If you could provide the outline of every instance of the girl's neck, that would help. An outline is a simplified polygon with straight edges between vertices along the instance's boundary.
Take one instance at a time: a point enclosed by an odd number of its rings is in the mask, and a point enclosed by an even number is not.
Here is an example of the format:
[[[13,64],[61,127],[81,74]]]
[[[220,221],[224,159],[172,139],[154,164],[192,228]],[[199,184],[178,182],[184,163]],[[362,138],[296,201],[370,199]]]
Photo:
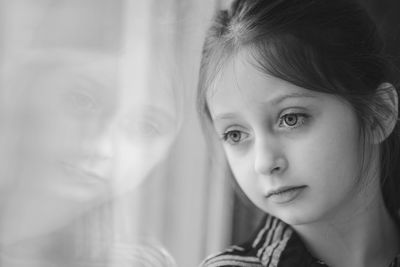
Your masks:
[[[393,259],[400,251],[399,229],[385,207],[381,194],[378,193],[374,199],[369,203],[361,202],[365,204],[360,206],[356,213],[349,213],[339,218],[320,221],[311,224],[294,226],[293,227],[300,236],[312,254],[319,259],[325,262],[331,267],[343,266],[362,267],[388,266]]]

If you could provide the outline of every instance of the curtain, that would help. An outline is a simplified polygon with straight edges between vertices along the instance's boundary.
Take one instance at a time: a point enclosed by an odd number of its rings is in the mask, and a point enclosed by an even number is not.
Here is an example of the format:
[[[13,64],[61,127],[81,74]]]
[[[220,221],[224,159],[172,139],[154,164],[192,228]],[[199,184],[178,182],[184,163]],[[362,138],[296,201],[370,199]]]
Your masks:
[[[4,0],[0,2],[1,19],[0,24],[0,83],[0,266],[197,266],[205,256],[226,246],[230,239],[232,208],[232,191],[225,166],[214,163],[221,155],[209,156],[195,109],[195,96],[202,41],[213,12],[221,3],[210,0],[201,1],[189,0],[140,1],[136,0]]]

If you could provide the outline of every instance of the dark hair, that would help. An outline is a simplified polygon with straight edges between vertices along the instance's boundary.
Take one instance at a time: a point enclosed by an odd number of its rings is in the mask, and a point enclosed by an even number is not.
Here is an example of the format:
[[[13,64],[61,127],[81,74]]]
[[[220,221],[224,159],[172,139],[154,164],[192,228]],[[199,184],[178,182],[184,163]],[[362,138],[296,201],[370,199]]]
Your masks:
[[[360,122],[361,132],[365,137],[367,125],[375,124],[385,134],[383,122],[388,115],[393,116],[393,111],[378,94],[383,90],[377,90],[385,81],[397,85],[392,77],[393,68],[384,52],[384,43],[381,39],[373,22],[364,9],[354,1],[346,0],[325,1],[313,0],[235,0],[229,9],[218,12],[207,34],[203,48],[198,89],[198,108],[205,126],[210,128],[211,120],[207,102],[207,96],[225,62],[236,55],[239,51],[245,48],[253,64],[263,72],[306,89],[332,94],[346,100],[353,108]],[[385,203],[394,219],[400,206],[400,128],[396,122],[395,128],[380,146],[380,164],[381,186]]]

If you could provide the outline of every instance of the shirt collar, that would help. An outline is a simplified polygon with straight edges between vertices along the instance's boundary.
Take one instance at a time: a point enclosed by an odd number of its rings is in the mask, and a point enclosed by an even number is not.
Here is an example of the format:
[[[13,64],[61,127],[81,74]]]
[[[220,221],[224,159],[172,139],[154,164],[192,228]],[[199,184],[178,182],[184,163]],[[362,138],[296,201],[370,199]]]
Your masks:
[[[279,267],[288,267],[295,266],[300,267],[321,266],[328,266],[311,255],[298,235],[291,227],[275,217],[268,215],[263,222],[252,242],[252,247],[256,252],[256,254],[263,266],[270,267],[277,267],[279,262]],[[391,263],[388,267],[400,267],[400,253]]]

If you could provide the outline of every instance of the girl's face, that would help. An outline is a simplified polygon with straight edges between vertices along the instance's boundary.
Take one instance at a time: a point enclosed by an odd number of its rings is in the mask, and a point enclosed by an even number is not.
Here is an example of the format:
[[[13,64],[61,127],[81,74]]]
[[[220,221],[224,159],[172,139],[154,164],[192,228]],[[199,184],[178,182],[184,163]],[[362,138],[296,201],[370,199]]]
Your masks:
[[[361,145],[357,118],[350,105],[335,96],[304,89],[274,77],[263,74],[239,55],[236,59],[227,64],[215,84],[215,90],[209,93],[208,102],[215,129],[220,137],[229,163],[238,184],[251,201],[264,211],[273,215],[292,225],[312,222],[332,218],[339,214],[351,214],[361,202],[357,197],[359,184],[357,181],[360,168]]]
[[[27,127],[30,133],[23,147],[29,164],[37,169],[36,178],[41,182],[37,185],[42,191],[43,185],[52,186],[52,192],[83,202],[106,193],[112,196],[127,192],[136,186],[163,157],[175,136],[178,124],[173,95],[168,88],[119,88],[117,66],[109,63],[102,66],[95,63],[55,72],[41,78],[31,88],[28,110],[31,123]]]

